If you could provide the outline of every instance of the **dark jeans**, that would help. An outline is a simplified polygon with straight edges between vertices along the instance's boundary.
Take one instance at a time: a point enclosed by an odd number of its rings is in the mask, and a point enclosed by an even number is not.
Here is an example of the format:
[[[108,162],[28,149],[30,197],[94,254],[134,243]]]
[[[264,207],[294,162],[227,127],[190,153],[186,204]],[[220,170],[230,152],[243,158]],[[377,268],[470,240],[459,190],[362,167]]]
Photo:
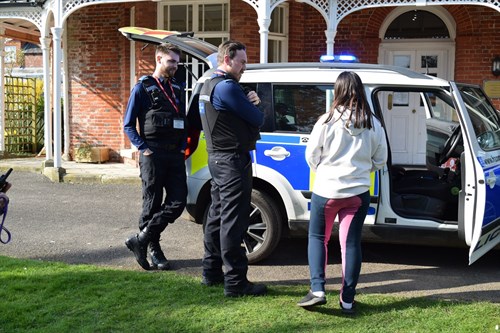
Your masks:
[[[252,163],[249,153],[236,153],[216,152],[209,153],[208,164],[212,179],[211,197],[212,201],[205,226],[204,241],[205,252],[202,264],[203,268],[203,275],[208,279],[215,279],[223,275],[222,268],[223,264],[225,268],[224,280],[226,289],[236,289],[245,286],[248,282],[246,276],[248,268],[248,262],[245,251],[241,244],[248,227],[252,186]]]
[[[325,273],[328,257],[328,244],[335,219],[338,215],[339,225],[339,240],[341,251],[342,273],[342,284],[340,296],[343,301],[349,303],[353,302],[360,273],[362,261],[361,244],[362,227],[367,213],[370,201],[370,195],[368,191],[359,195],[347,198],[339,199],[335,199],[325,198],[313,193],[311,200],[311,210],[309,227],[308,248],[308,257],[311,280],[311,291],[325,291],[325,286],[326,278]]]
[[[178,151],[167,151],[160,149],[150,148],[154,153],[146,157],[141,151],[139,164],[140,166],[140,176],[142,180],[142,187],[143,203],[142,212],[139,222],[139,229],[141,230],[147,227],[153,235],[153,239],[159,240],[161,232],[166,228],[169,223],[173,223],[182,213],[185,207],[187,194],[186,172],[184,159],[184,155]],[[164,189],[167,192],[163,202]]]

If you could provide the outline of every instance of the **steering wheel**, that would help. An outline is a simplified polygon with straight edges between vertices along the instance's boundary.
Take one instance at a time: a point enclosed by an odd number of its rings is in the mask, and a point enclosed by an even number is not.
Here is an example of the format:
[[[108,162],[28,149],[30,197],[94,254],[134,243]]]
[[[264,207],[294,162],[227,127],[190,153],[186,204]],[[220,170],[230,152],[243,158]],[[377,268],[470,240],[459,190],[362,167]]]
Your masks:
[[[457,146],[462,136],[460,125],[457,125],[457,126],[453,131],[451,135],[447,140],[444,145],[442,152],[439,157],[438,164],[439,165],[441,165],[447,161],[451,156],[453,152]]]

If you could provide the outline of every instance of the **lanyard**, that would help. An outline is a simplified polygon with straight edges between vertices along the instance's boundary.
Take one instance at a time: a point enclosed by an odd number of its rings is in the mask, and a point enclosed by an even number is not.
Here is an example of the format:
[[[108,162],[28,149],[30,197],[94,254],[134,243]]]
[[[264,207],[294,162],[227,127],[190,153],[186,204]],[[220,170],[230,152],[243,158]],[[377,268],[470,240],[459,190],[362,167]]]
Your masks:
[[[179,113],[179,110],[177,105],[175,101],[168,95],[163,86],[160,82],[158,78],[154,77],[158,84],[160,88],[171,104],[174,108],[177,114]],[[173,95],[175,99],[175,94],[172,86],[169,80],[167,80],[168,83],[170,87],[172,94]]]

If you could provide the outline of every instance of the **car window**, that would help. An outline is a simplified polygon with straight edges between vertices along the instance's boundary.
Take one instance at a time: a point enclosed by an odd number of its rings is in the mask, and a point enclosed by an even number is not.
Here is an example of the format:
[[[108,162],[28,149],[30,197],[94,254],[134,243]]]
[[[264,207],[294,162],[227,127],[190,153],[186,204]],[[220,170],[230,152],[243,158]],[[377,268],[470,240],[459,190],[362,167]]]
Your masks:
[[[333,85],[312,85],[290,84],[288,85],[273,85],[273,96],[274,126],[276,131],[285,131],[304,133],[310,133],[319,116],[328,111],[333,98]]]
[[[428,92],[425,93],[425,97],[428,102],[427,104],[430,110],[431,115],[433,119],[437,119],[442,121],[453,122],[458,123],[457,113],[451,100],[450,96],[440,93]]]
[[[500,148],[500,116],[499,114],[490,103],[480,88],[467,86],[459,86],[461,96],[466,106],[466,109],[470,117],[478,143],[481,149],[486,151]]]

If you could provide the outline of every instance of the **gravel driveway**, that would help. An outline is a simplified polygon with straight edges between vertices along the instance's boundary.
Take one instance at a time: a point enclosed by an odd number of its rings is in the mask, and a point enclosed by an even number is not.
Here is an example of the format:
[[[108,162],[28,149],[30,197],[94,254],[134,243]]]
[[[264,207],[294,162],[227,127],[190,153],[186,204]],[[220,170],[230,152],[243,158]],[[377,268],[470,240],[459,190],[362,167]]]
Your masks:
[[[12,241],[6,245],[0,244],[0,254],[13,257],[107,266],[123,269],[140,270],[132,254],[124,245],[124,240],[136,231],[141,202],[141,191],[139,185],[104,185],[53,183],[40,174],[25,172],[13,172],[9,179],[14,184],[9,193],[11,203],[5,224],[12,234]],[[500,251],[491,252],[471,266],[467,265],[467,250],[444,248],[373,244],[364,244],[364,261],[358,289],[359,293],[378,293],[411,296],[423,296],[474,301],[479,300],[500,303]],[[271,257],[249,268],[249,279],[257,281],[264,281],[269,284],[302,284],[306,292],[308,287],[307,244],[306,239],[284,239]],[[201,227],[185,219],[180,219],[163,233],[162,245],[175,271],[200,277],[203,248]],[[327,269],[328,289],[337,290],[340,285],[340,262],[338,244],[334,242],[330,247],[330,263]]]

